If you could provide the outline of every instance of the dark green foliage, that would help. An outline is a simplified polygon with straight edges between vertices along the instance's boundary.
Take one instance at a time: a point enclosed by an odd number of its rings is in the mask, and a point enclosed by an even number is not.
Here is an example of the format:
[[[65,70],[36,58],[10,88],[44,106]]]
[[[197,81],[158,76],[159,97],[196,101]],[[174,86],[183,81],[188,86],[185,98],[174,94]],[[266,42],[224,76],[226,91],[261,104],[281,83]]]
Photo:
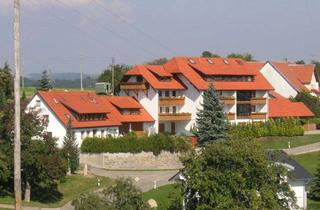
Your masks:
[[[70,168],[71,172],[71,173],[75,173],[75,172],[79,166],[79,151],[77,142],[73,131],[72,130],[72,121],[73,120],[69,119],[66,130],[66,135],[64,138],[62,151],[63,151],[64,156],[68,161],[68,167]]]
[[[21,101],[25,101],[27,99],[25,90],[23,90],[21,98]]]
[[[122,79],[124,75],[130,68],[131,67],[123,64],[117,64],[115,65],[114,66],[114,71],[115,87],[117,87]],[[111,84],[112,82],[112,74],[111,67],[107,68],[109,69],[104,70],[100,76],[98,77],[97,81],[100,82],[107,82]]]
[[[130,209],[131,210],[142,210],[148,208],[143,200],[142,193],[134,184],[132,179],[126,178],[120,178],[115,181],[115,185],[111,186],[111,187],[104,190],[104,195],[110,202],[112,207],[116,210]]]
[[[200,155],[194,154],[184,160],[185,167],[183,171],[184,178],[186,176],[186,181],[181,182],[181,188],[187,197],[186,204],[188,210],[211,209],[290,209],[291,205],[295,203],[295,197],[284,177],[288,176],[288,172],[283,166],[274,164],[267,160],[267,155],[258,142],[245,140],[241,141],[235,140],[228,140],[208,143]],[[279,193],[283,194],[283,199],[279,198]]]
[[[306,64],[304,60],[298,60],[294,63],[299,64]]]
[[[219,96],[211,84],[208,89],[203,93],[203,99],[202,108],[198,111],[196,120],[197,128],[193,131],[195,135],[199,138],[199,142],[202,143],[208,141],[213,141],[226,138],[228,127],[227,119],[223,110],[223,106],[220,102]]]
[[[40,85],[39,90],[46,91],[47,91],[53,88],[49,77],[47,69],[46,71],[45,69],[42,73],[41,81],[40,79],[39,81]]]
[[[315,73],[316,79],[319,83],[320,79],[320,62],[318,61],[312,61],[312,64],[316,65],[315,66]]]
[[[96,194],[92,193],[85,193],[87,194],[82,194],[76,199],[71,204],[75,206],[75,210],[112,210],[112,209],[106,201],[100,196]]]
[[[290,118],[284,118],[282,119],[275,119],[277,120],[270,119],[266,122],[245,123],[236,125],[235,124],[231,125],[230,124],[229,133],[229,137],[232,139],[257,138],[261,137],[274,136],[285,136],[289,137],[296,136],[301,136],[304,134],[304,130],[299,120],[298,119]]]
[[[170,193],[169,197],[170,201],[170,204],[168,208],[166,209],[169,210],[179,210],[183,209],[183,195],[180,187],[176,186],[175,187],[179,189],[178,190]]]
[[[248,53],[241,54],[239,53],[232,53],[230,54],[226,57],[231,58],[239,58],[245,61],[254,61],[253,56],[252,54]]]
[[[8,101],[9,100],[13,98],[13,76],[9,67],[8,64],[5,64],[3,68],[0,68],[0,109],[3,108],[3,107]]]
[[[117,138],[110,137],[106,138],[86,138],[83,142],[81,146],[81,152],[84,153],[121,153],[119,152],[128,153],[153,152],[156,155],[160,154],[162,150],[163,151],[176,152],[186,152],[190,150],[191,146],[187,139],[183,136],[177,137],[172,136],[163,134],[157,134],[149,136],[138,137],[132,133],[125,136]]]
[[[142,196],[142,192],[136,187],[134,185],[132,180],[128,178],[121,178],[116,180],[114,185],[106,189],[102,192],[90,193],[86,193],[81,195],[75,200],[72,203],[75,207],[76,210],[147,210],[148,208],[143,200]]]
[[[162,65],[168,62],[168,59],[164,57],[162,58],[156,59],[152,61],[146,63],[149,65]]]
[[[310,196],[311,199],[315,200],[320,201],[320,161],[318,160],[319,162],[315,176],[315,181],[314,179],[311,187],[310,192],[308,196]]]
[[[204,51],[201,56],[201,57],[210,58],[219,58],[221,57],[217,54],[214,54],[209,51]]]
[[[297,93],[296,97],[291,100],[298,102],[302,102],[317,116],[315,117],[320,117],[320,101],[318,97],[314,96],[313,96],[309,93],[305,91],[304,91]]]

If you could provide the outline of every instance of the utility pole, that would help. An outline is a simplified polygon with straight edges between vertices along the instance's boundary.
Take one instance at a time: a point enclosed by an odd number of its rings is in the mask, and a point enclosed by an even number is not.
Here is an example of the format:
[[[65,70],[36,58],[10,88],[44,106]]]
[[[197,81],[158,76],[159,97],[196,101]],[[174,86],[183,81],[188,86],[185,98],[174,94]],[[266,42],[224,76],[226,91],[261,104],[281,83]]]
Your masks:
[[[83,61],[84,63],[83,59],[84,59],[82,55],[81,54],[80,67],[80,72],[81,70],[80,75],[80,83],[81,91],[83,91],[83,72],[84,66]]]
[[[114,71],[115,59],[116,58],[112,57],[111,72],[112,70],[112,95],[114,95],[115,87],[114,88],[115,84],[115,72]]]
[[[20,115],[20,0],[14,0],[14,65],[15,69],[14,86],[14,98],[15,104],[14,111],[15,109],[14,124],[14,180],[15,202],[15,210],[21,210],[21,153],[20,130],[20,120],[21,122]]]

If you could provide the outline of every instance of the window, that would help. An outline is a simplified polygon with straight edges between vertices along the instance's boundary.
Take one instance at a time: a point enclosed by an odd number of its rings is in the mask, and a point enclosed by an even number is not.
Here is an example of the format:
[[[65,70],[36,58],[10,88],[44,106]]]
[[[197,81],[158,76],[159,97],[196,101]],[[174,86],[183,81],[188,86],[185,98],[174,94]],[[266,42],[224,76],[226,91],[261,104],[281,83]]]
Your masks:
[[[137,82],[143,82],[143,77],[141,76],[137,76],[136,79]]]
[[[251,112],[256,112],[256,107],[257,106],[253,105],[251,107]]]
[[[36,107],[40,107],[41,103],[41,101],[40,100],[36,100],[36,104],[35,105]]]
[[[163,107],[160,107],[160,113],[163,113]]]
[[[95,128],[93,131],[93,137],[96,137],[97,133],[97,130]]]
[[[165,111],[166,113],[170,113],[170,107],[165,107]]]
[[[160,98],[163,97],[162,91],[159,91],[159,96]]]
[[[207,60],[209,64],[213,64],[214,62],[210,59]]]
[[[173,106],[172,109],[172,113],[176,113],[177,111],[177,110],[176,106]]]
[[[176,91],[172,91],[172,97],[176,97]]]
[[[228,65],[229,63],[229,61],[225,59],[224,58],[223,62]]]
[[[195,61],[191,59],[189,59],[189,61],[191,64],[195,64]]]
[[[165,97],[170,97],[170,91],[165,91]]]
[[[45,122],[49,122],[49,115],[43,115],[43,119]]]
[[[84,139],[85,135],[85,131],[81,131],[81,139]]]

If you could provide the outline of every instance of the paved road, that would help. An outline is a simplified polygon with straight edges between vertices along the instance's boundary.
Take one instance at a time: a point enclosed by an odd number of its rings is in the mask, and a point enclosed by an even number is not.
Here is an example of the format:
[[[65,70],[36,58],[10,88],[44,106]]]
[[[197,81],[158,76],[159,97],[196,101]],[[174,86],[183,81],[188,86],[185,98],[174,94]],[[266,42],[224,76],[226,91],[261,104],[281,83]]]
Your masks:
[[[124,177],[129,177],[135,180],[136,181],[136,185],[144,192],[153,189],[155,180],[158,187],[165,185],[174,183],[172,182],[167,181],[179,171],[177,170],[172,170],[150,171],[112,171],[101,169],[90,167],[90,172],[96,175],[101,176],[109,177],[115,179],[115,178]]]
[[[302,146],[289,149],[284,149],[283,151],[287,153],[289,155],[298,155],[308,153],[320,151],[320,143],[313,143],[315,144],[311,144]]]

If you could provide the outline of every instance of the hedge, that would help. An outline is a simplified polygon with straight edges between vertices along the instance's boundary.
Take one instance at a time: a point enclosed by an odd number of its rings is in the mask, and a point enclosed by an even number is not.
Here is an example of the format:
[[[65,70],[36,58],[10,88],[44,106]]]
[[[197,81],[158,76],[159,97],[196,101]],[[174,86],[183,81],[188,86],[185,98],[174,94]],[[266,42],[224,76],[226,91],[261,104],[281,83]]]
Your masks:
[[[160,154],[162,150],[163,151],[168,151],[172,153],[177,152],[186,152],[191,149],[191,145],[187,138],[183,136],[176,137],[171,135],[163,134],[154,134],[156,135],[137,137],[135,134],[131,133],[125,136],[116,138],[112,137],[102,138],[95,137],[89,138],[85,138],[81,146],[81,152],[84,153],[129,153],[152,152],[156,155]]]
[[[255,138],[271,136],[289,136],[287,137],[296,136],[300,136],[304,135],[304,130],[299,120],[292,118],[287,118],[283,119],[277,119],[275,120],[271,119],[266,122],[261,122],[249,123],[234,125],[230,125],[229,132],[230,138],[236,138],[240,139],[247,138]]]

